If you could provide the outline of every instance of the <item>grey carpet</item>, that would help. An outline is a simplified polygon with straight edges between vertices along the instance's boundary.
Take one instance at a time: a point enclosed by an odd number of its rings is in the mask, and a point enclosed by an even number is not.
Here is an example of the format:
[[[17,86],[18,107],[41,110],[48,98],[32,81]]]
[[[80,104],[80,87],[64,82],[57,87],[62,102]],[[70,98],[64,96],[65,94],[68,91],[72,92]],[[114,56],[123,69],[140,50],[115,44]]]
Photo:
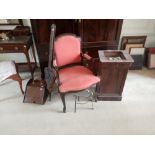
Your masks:
[[[155,134],[155,70],[150,70],[145,69],[137,71],[129,71],[123,94],[123,101],[102,101],[95,103],[95,108],[93,111],[91,108],[91,104],[78,105],[76,114],[74,111],[74,98],[73,94],[68,95],[66,99],[67,103],[67,114],[62,113],[62,104],[59,96],[56,92],[52,97],[51,102],[47,101],[45,105],[39,105],[22,103],[23,97],[20,91],[16,82],[8,80],[0,84],[0,134]],[[24,73],[20,76],[25,79],[23,83],[24,89],[30,75],[29,73]],[[35,75],[38,76],[38,73]]]

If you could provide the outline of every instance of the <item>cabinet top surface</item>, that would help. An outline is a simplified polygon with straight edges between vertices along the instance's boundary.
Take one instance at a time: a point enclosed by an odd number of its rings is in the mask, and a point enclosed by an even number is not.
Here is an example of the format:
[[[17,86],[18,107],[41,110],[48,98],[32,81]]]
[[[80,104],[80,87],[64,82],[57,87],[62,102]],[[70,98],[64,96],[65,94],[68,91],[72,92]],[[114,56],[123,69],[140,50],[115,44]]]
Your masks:
[[[31,38],[31,36],[17,36],[13,37],[8,40],[4,40],[0,39],[0,44],[24,44],[28,42]]]
[[[132,63],[134,62],[128,51],[124,50],[100,50],[98,51],[100,62],[103,63]]]

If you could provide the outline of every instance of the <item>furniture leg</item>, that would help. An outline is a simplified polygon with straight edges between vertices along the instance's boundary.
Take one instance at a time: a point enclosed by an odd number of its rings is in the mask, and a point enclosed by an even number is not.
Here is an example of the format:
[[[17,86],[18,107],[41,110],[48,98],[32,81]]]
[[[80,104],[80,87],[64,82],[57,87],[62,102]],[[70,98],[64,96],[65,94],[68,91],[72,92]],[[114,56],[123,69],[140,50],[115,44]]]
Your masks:
[[[51,92],[49,92],[49,101],[51,101]]]
[[[60,96],[62,100],[63,104],[63,112],[66,113],[66,107],[65,98],[65,94],[61,93],[60,92]]]
[[[24,93],[24,92],[22,88],[22,80],[20,76],[18,75],[20,74],[15,74],[7,78],[10,79],[17,81],[19,83],[20,89],[23,95]]]
[[[36,56],[35,55],[34,44],[32,44],[32,52],[35,62],[35,67],[37,67]]]
[[[92,100],[92,110],[94,110],[94,105]]]
[[[24,52],[25,55],[27,60],[29,69],[31,73],[32,78],[33,80],[33,73],[31,64],[28,51]]]
[[[76,109],[77,99],[77,97],[79,102],[79,96],[76,96],[75,94],[75,105],[74,112],[76,112]]]
[[[17,74],[19,74],[19,70],[17,65],[14,61],[15,65]]]

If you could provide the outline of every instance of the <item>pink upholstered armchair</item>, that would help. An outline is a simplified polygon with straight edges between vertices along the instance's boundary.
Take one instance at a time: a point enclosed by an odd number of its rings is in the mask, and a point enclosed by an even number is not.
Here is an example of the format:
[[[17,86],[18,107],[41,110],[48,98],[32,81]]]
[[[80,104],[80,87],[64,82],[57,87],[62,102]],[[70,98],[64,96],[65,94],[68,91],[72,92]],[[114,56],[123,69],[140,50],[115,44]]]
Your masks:
[[[93,85],[98,83],[100,80],[100,78],[94,75],[93,72],[84,66],[83,67],[82,61],[84,57],[89,60],[92,58],[87,55],[83,55],[81,52],[81,43],[80,38],[76,37],[75,35],[69,34],[63,34],[65,35],[58,36],[55,41],[54,44],[55,66],[56,65],[58,75],[59,79],[59,83],[58,87],[59,91],[63,104],[63,112],[66,112],[65,93],[69,93],[81,91],[87,89]]]

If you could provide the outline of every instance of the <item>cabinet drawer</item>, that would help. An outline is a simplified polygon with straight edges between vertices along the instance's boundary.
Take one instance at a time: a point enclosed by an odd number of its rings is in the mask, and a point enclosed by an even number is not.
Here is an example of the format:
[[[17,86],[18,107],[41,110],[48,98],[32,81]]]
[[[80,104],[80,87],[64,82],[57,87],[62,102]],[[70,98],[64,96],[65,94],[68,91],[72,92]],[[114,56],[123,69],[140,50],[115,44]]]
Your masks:
[[[25,50],[26,50],[27,47],[24,45],[0,45],[0,52],[6,52],[4,51],[11,52],[17,52],[20,51],[18,52]]]

